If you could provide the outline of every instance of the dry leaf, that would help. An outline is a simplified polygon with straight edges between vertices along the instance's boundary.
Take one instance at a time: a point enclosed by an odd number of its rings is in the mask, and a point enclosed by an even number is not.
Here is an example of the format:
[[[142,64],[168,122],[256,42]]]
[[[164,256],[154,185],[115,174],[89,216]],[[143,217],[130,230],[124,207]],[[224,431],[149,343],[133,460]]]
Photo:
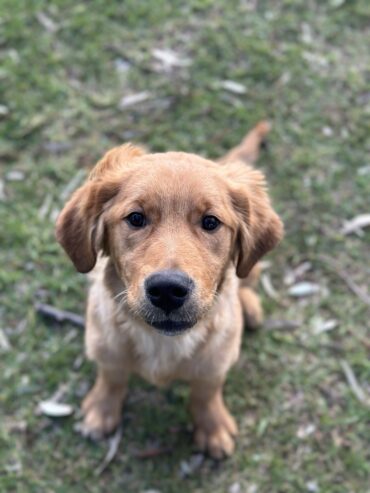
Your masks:
[[[174,67],[182,67],[189,66],[192,62],[186,58],[182,58],[175,52],[171,50],[165,49],[153,49],[152,54],[154,58],[161,62],[166,70],[169,70]]]
[[[9,112],[9,108],[6,106],[2,104],[0,104],[0,116],[6,116]]]
[[[98,477],[104,471],[112,461],[116,455],[122,438],[122,427],[120,426],[116,431],[114,435],[109,439],[108,450],[106,455],[103,461],[100,465],[95,471],[95,473]]]
[[[63,189],[60,195],[61,202],[64,202],[72,193],[82,182],[86,175],[86,171],[83,169],[79,169],[78,171],[65,187]]]
[[[43,414],[49,417],[55,417],[53,418],[61,417],[65,417],[70,416],[73,412],[73,408],[71,405],[57,402],[50,400],[41,401],[38,406],[38,410]]]
[[[316,431],[316,427],[312,422],[311,424],[303,425],[298,428],[296,435],[299,439],[305,439]]]
[[[370,214],[361,214],[348,221],[347,221],[341,230],[341,234],[347,235],[352,233],[361,231],[364,227],[370,226]]]
[[[272,263],[270,260],[263,260],[259,262],[259,265],[262,271],[268,270],[271,267]]]
[[[2,180],[0,180],[0,201],[5,201],[6,199],[5,188],[4,181]]]
[[[301,34],[301,38],[303,42],[303,43],[308,44],[308,45],[313,43],[314,39],[314,37],[311,26],[310,25],[306,23],[302,23],[301,28],[302,33]]]
[[[242,491],[241,486],[239,482],[235,482],[229,487],[228,492],[229,493],[242,493]]]
[[[322,134],[327,137],[331,137],[333,135],[333,131],[331,127],[327,126],[326,126],[322,128]]]
[[[122,58],[117,58],[114,62],[116,70],[120,73],[124,73],[131,69],[131,63],[126,60]]]
[[[315,335],[332,330],[338,326],[338,320],[332,319],[324,320],[321,318],[317,318],[319,319],[314,320],[313,327],[313,331]]]
[[[263,324],[263,329],[266,330],[272,331],[277,330],[294,330],[300,327],[301,324],[297,321],[286,320],[274,319],[267,319]]]
[[[313,480],[312,481],[308,481],[306,484],[306,487],[309,492],[314,493],[319,492],[320,489],[319,488],[317,481]]]
[[[192,455],[188,461],[181,461],[179,474],[182,479],[191,475],[200,468],[204,461],[204,455],[202,454],[194,454],[196,455]]]
[[[121,99],[119,104],[119,108],[122,109],[141,103],[147,100],[152,97],[151,93],[147,91],[142,92],[126,96]]]
[[[48,214],[53,201],[53,198],[51,194],[47,194],[40,208],[39,209],[38,214],[40,219],[44,219],[46,218]]]
[[[310,296],[314,294],[319,293],[321,289],[319,285],[314,283],[308,282],[302,282],[295,284],[289,288],[288,292],[290,296],[299,298],[302,297]]]
[[[23,171],[17,170],[11,170],[13,171],[9,171],[6,175],[6,179],[9,181],[23,181],[25,177],[25,175]]]
[[[311,270],[312,266],[311,262],[307,261],[305,261],[294,268],[288,271],[284,277],[283,281],[285,285],[289,286],[293,284],[298,280],[307,272]]]
[[[7,336],[3,330],[3,329],[0,328],[0,352],[7,352],[11,350],[11,345],[9,341]]]
[[[366,165],[357,169],[357,174],[360,176],[364,176],[370,174],[370,165]]]
[[[246,86],[242,84],[232,80],[223,80],[225,81],[221,81],[218,83],[218,87],[219,87],[235,94],[244,94],[248,91],[247,90]]]
[[[261,283],[264,290],[267,295],[272,299],[276,301],[280,301],[280,297],[278,293],[274,287],[273,287],[270,275],[266,272],[261,275]]]
[[[48,32],[53,33],[57,31],[58,27],[56,23],[48,16],[44,13],[44,12],[40,11],[36,13],[36,17],[38,21]]]

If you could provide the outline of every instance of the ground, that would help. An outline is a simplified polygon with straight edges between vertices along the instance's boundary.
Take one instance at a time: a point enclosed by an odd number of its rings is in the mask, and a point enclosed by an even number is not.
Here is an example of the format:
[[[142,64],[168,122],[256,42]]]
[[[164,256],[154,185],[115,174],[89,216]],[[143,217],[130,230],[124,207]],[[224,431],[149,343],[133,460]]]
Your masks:
[[[369,229],[346,235],[341,230],[346,221],[370,211],[370,112],[369,73],[370,5],[366,0],[290,0],[142,1],[2,0],[0,7],[1,92],[0,189],[0,330],[0,492],[175,492],[286,493],[295,492],[369,493],[370,462],[369,441],[370,352],[369,329]],[[260,118],[267,118],[274,124],[268,146],[258,163],[268,177],[274,203],[286,225],[286,238],[279,248],[266,259],[262,292],[268,323],[264,330],[244,336],[241,359],[229,375],[225,391],[227,401],[241,428],[235,456],[220,464],[194,456],[186,407],[187,387],[178,385],[162,392],[138,380],[132,381],[129,399],[123,414],[123,437],[113,462],[98,474],[109,443],[88,442],[75,431],[79,401],[94,380],[94,366],[82,359],[83,331],[68,324],[55,324],[36,313],[35,304],[42,301],[83,315],[87,279],[76,272],[54,239],[54,220],[70,191],[82,181],[90,166],[111,146],[126,141],[142,142],[154,151],[181,150],[217,157],[239,140]],[[75,406],[74,416],[51,419],[37,413],[38,404],[58,391],[61,401]],[[302,296],[300,280],[317,292]],[[360,297],[348,284],[348,278],[361,290]],[[308,266],[301,276],[296,267]]]

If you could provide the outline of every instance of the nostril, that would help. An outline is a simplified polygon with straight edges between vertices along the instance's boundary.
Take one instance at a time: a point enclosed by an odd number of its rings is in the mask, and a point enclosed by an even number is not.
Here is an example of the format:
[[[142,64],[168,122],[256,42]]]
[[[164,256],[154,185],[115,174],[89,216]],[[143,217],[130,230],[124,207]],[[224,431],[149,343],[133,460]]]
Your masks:
[[[159,298],[161,293],[159,288],[157,287],[152,287],[148,289],[148,293],[151,297],[158,298]]]
[[[175,286],[172,290],[172,295],[175,297],[179,298],[183,298],[187,295],[188,291],[187,288],[179,286]]]

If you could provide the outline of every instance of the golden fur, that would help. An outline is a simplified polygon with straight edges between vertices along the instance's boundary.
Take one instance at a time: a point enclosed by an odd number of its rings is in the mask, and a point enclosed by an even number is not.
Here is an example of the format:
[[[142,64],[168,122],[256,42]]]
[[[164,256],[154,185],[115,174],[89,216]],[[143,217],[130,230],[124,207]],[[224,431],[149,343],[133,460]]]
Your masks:
[[[228,371],[238,358],[243,324],[243,311],[247,322],[252,328],[262,321],[262,312],[258,296],[253,289],[258,277],[258,260],[278,243],[283,233],[282,223],[272,208],[267,194],[264,176],[248,164],[256,159],[260,143],[269,127],[263,121],[249,133],[245,140],[218,163],[190,154],[173,152],[152,154],[130,144],[115,148],[108,152],[92,171],[87,182],[75,192],[59,216],[56,230],[58,239],[80,272],[93,271],[87,307],[86,334],[87,356],[97,363],[98,375],[95,385],[83,402],[84,428],[87,434],[97,436],[111,432],[119,423],[130,374],[136,373],[156,385],[166,385],[177,379],[190,382],[190,408],[195,428],[194,436],[197,446],[218,458],[232,453],[237,428],[223,401],[222,388]],[[176,269],[187,274],[194,282],[191,316],[193,327],[174,337],[169,337],[153,328],[147,321],[144,282],[151,274],[167,269]],[[133,229],[124,218],[134,211],[143,212],[149,219],[147,227]],[[200,225],[205,214],[216,216],[222,223],[216,231],[204,231]]]

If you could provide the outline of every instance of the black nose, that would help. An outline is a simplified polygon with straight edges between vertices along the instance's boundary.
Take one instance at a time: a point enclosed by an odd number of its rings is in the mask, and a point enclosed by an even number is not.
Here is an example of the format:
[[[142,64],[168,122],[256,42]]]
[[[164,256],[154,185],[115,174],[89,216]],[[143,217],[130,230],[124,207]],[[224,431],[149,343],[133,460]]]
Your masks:
[[[147,297],[154,306],[159,308],[166,312],[167,314],[181,307],[189,296],[193,288],[193,282],[187,275],[180,271],[176,270],[164,270],[149,276],[145,283],[145,288]]]

